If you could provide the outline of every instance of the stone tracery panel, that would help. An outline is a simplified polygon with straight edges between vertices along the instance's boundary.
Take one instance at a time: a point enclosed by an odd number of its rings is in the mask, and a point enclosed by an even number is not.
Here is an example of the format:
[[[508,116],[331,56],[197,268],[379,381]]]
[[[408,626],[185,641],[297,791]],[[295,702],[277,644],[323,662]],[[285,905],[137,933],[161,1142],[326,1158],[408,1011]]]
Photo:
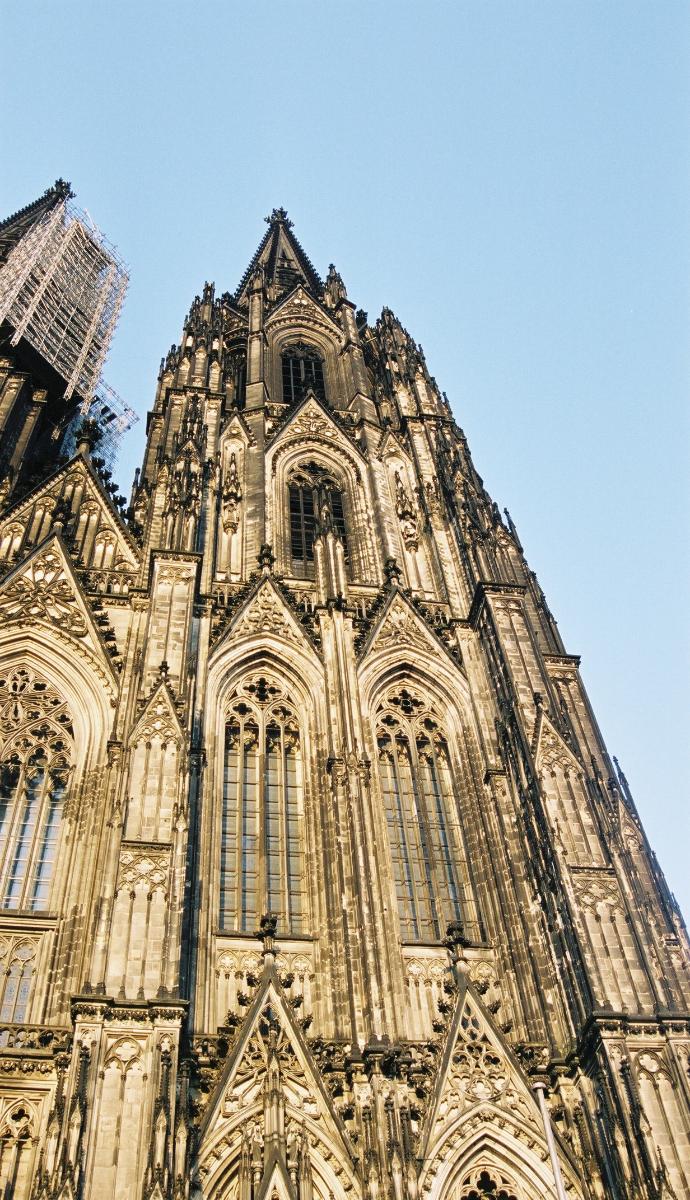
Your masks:
[[[305,862],[304,775],[302,736],[296,706],[282,684],[262,674],[245,677],[226,705],[221,812],[219,924],[226,931],[255,932],[262,912],[276,913],[281,931],[302,934],[308,930],[307,891]]]
[[[0,905],[7,909],[46,909],[49,903],[66,793],[72,769],[74,750],[72,721],[66,702],[44,677],[26,667],[19,667],[0,674],[0,728],[5,739],[0,747]]]
[[[436,707],[416,688],[400,685],[389,688],[379,705],[376,716],[376,738],[380,784],[386,818],[402,941],[441,941],[449,921],[462,921],[471,940],[480,941],[480,928],[469,875],[460,820],[459,797],[448,739]]]

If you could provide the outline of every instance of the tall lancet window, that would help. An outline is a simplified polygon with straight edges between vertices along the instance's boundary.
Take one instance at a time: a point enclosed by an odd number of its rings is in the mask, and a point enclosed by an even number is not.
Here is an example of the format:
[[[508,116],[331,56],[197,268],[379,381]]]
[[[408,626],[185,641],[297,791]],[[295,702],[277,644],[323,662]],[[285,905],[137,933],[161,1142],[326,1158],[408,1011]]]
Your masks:
[[[442,939],[449,921],[463,920],[469,937],[479,940],[479,933],[473,899],[470,891],[449,748],[435,713],[418,697],[403,687],[390,693],[378,714],[377,739],[380,778],[389,838],[396,895],[402,938],[407,941],[436,941]]]
[[[314,462],[304,464],[292,474],[289,483],[290,549],[293,575],[303,578],[314,577],[314,539],[319,528],[332,527],[341,539],[347,559],[347,533],[343,495],[340,483],[325,468]]]
[[[219,924],[224,931],[255,932],[261,915],[268,911],[277,914],[280,931],[298,934],[307,932],[303,759],[299,724],[294,707],[278,685],[260,677],[247,681],[230,704],[225,729],[222,814]]]
[[[19,669],[0,675],[0,734],[4,739],[0,752],[0,908],[44,910],[50,907],[51,888],[58,849],[64,802],[73,758],[73,730],[65,702],[43,678],[27,669]]]
[[[282,364],[283,402],[294,406],[302,400],[310,388],[321,401],[325,402],[325,389],[323,361],[320,355],[313,347],[300,343],[289,346],[283,351],[281,359]]]

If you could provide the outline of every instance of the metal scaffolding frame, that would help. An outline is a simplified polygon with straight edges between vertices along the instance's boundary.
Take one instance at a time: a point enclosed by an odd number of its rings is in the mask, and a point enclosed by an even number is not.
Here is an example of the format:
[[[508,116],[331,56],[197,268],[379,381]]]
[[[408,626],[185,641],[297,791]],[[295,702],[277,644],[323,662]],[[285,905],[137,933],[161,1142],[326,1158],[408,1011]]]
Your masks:
[[[128,273],[122,260],[88,216],[67,200],[62,200],[40,219],[14,246],[0,272],[0,321],[5,320],[13,327],[12,342],[14,346],[23,338],[65,379],[65,399],[77,394],[81,401],[82,413],[89,412],[101,383],[101,372],[119,316],[128,283]],[[118,418],[132,413],[120,400]]]

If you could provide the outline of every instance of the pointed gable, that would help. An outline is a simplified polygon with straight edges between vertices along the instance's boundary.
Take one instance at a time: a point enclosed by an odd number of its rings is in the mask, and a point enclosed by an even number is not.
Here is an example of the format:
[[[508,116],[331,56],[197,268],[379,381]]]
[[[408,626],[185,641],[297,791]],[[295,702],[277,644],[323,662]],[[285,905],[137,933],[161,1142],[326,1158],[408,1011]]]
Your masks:
[[[443,1187],[442,1176],[452,1155],[464,1144],[468,1147],[468,1162],[490,1161],[493,1152],[517,1169],[550,1193],[553,1183],[542,1118],[532,1084],[503,1036],[497,1029],[467,977],[463,975],[438,1067],[435,1083],[420,1132],[417,1155],[426,1165],[420,1178],[420,1193],[427,1194]],[[575,1194],[579,1195],[578,1181],[568,1155],[558,1141],[557,1150],[561,1168],[569,1186],[575,1185]]]
[[[272,955],[268,955],[258,989],[209,1101],[199,1131],[200,1161],[204,1161],[205,1147],[210,1150],[222,1139],[226,1139],[232,1127],[245,1124],[250,1114],[261,1106],[265,1113],[271,1100],[282,1109],[284,1116],[284,1133],[270,1126],[263,1131],[266,1153],[262,1184],[274,1178],[275,1162],[282,1160],[284,1166],[290,1122],[308,1127],[312,1139],[317,1136],[327,1149],[336,1174],[346,1174],[345,1186],[348,1191],[355,1171],[355,1153],[344,1125],[338,1114],[291,1006],[286,999]],[[281,1184],[281,1200],[292,1200],[291,1192],[283,1193]],[[271,1195],[270,1187],[262,1188],[262,1195]]]
[[[88,652],[106,669],[111,683],[115,677],[113,660],[59,536],[52,534],[9,572],[0,583],[0,629],[5,629],[8,625],[33,626],[40,625],[49,629],[52,636]]]
[[[154,688],[138,717],[129,739],[131,746],[142,740],[150,741],[154,736],[167,743],[173,742],[179,746],[182,741],[183,733],[173,695],[167,680],[163,679]]]
[[[219,441],[222,447],[226,441],[235,439],[241,442],[246,446],[256,447],[256,439],[253,433],[249,427],[242,413],[235,410],[233,410],[223,426]]]
[[[288,441],[323,442],[333,446],[339,446],[350,458],[354,449],[360,461],[364,459],[363,452],[353,437],[343,429],[341,424],[331,411],[326,408],[312,392],[308,392],[301,404],[296,407],[276,433],[270,444],[271,453]]]
[[[451,659],[455,667],[461,665],[459,652],[445,643],[429,625],[407,596],[397,586],[391,589],[388,599],[374,624],[361,644],[359,656],[360,662],[372,655],[393,649],[397,651],[406,649],[412,653],[421,651],[437,658],[440,651]]]
[[[241,303],[246,297],[249,280],[258,267],[262,269],[267,283],[278,283],[289,288],[301,280],[314,296],[320,296],[323,292],[323,283],[305,252],[292,232],[293,225],[284,209],[274,209],[266,221],[269,227],[250,263],[234,295],[235,304]]]
[[[114,540],[116,549],[114,561],[132,568],[137,567],[139,562],[139,550],[133,538],[104,488],[93,467],[92,463],[79,454],[61,467],[7,510],[0,522],[0,531],[6,526],[17,522],[24,525],[29,523],[36,506],[43,499],[57,500],[65,491],[66,486],[71,486],[73,495],[77,487],[82,492],[76,517],[86,504],[95,505],[99,511],[99,532],[107,530]]]
[[[270,577],[264,577],[221,630],[215,648],[228,643],[270,635],[307,650],[313,655],[314,648],[309,637],[291,610],[285,597]]]
[[[315,301],[304,285],[301,283],[276,305],[266,323],[267,331],[285,324],[292,325],[301,323],[306,325],[320,327],[332,337],[336,336],[340,342],[342,335],[342,331],[324,307]]]
[[[558,762],[564,770],[574,771],[578,775],[582,773],[582,766],[566,743],[541,705],[539,703],[532,740],[532,750],[537,771],[548,770]]]

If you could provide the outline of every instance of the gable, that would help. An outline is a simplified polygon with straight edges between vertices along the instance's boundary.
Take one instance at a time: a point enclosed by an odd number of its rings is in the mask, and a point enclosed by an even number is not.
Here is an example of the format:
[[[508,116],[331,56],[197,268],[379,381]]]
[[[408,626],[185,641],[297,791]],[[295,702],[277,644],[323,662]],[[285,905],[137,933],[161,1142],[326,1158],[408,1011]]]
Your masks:
[[[265,636],[272,636],[280,640],[308,650],[313,656],[314,648],[310,639],[290,609],[285,599],[270,578],[264,578],[240,608],[231,616],[229,621],[221,628],[214,650],[227,643]]]
[[[532,750],[537,771],[549,770],[558,763],[564,770],[574,772],[578,775],[582,773],[582,766],[541,706],[538,706],[537,715],[532,741]]]
[[[287,418],[273,438],[270,444],[270,452],[279,452],[279,448],[296,440],[315,443],[322,442],[332,447],[337,446],[351,458],[353,449],[361,461],[364,457],[361,448],[351,436],[343,430],[333,416],[320,402],[312,392],[305,399]]]
[[[73,495],[77,488],[82,490],[76,517],[90,505],[99,511],[99,534],[107,531],[115,543],[114,561],[132,568],[138,567],[139,555],[137,546],[103,488],[92,467],[80,454],[73,459],[51,475],[40,485],[7,510],[0,524],[0,530],[18,524],[26,527],[30,522],[36,507],[42,500],[58,501],[69,487]]]
[[[241,1171],[248,1130],[255,1133],[261,1179],[258,1196],[271,1196],[277,1193],[281,1200],[295,1200],[286,1164],[301,1158],[300,1169],[310,1173],[317,1160],[340,1182],[342,1191],[349,1192],[356,1177],[356,1154],[285,995],[271,956],[266,955],[266,965],[254,999],[236,1036],[224,1067],[212,1091],[199,1128],[198,1161],[202,1171],[212,1173],[223,1153],[226,1157],[225,1170]]]
[[[107,671],[111,683],[115,676],[113,656],[107,648],[112,642],[106,644],[58,536],[53,534],[10,571],[0,583],[0,627],[5,628],[10,624],[34,627],[38,625],[49,628],[52,635],[90,652]]]
[[[364,641],[358,657],[360,661],[379,653],[405,649],[411,652],[420,651],[437,658],[440,652],[449,657],[455,667],[461,666],[460,651],[446,644],[436,632],[431,629],[409,600],[396,586],[375,624]]]
[[[321,326],[331,337],[336,336],[340,342],[342,338],[342,331],[325,309],[315,301],[302,284],[299,285],[278,303],[270,315],[266,323],[266,329],[269,331],[284,324],[300,324]]]
[[[173,742],[180,746],[182,739],[182,730],[173,697],[166,680],[161,680],[145,703],[133,729],[129,741],[132,746],[143,739],[149,741],[155,737],[169,743]]]
[[[463,979],[438,1068],[436,1082],[420,1133],[417,1155],[426,1164],[420,1179],[420,1193],[442,1190],[454,1158],[475,1165],[502,1147],[501,1159],[524,1178],[537,1185],[537,1194],[550,1194],[553,1182],[542,1118],[531,1083],[502,1035],[498,1032],[470,983]],[[558,1158],[563,1174],[576,1195],[580,1194],[577,1177],[568,1156],[556,1136]]]

